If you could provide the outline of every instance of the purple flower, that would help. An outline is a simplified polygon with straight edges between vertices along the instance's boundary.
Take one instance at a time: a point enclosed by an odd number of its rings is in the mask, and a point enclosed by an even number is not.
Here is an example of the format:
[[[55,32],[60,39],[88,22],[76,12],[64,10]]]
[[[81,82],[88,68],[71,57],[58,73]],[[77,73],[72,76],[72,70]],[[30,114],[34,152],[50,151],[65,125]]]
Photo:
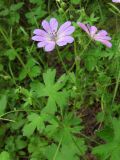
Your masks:
[[[110,48],[112,47],[112,45],[109,41],[111,40],[111,37],[109,37],[107,31],[103,30],[98,31],[98,29],[94,26],[92,26],[86,25],[80,22],[78,22],[78,25],[90,36],[93,40],[101,42],[101,43]]]
[[[37,46],[39,47],[37,48],[44,48],[46,52],[50,52],[50,51],[54,50],[55,46],[55,45],[62,46],[69,44],[67,43],[72,43],[74,40],[74,38],[70,35],[74,32],[75,28],[76,27],[71,26],[71,22],[69,21],[68,21],[61,25],[59,29],[58,28],[58,22],[55,18],[51,18],[50,21],[50,22],[45,21],[47,20],[43,20],[42,25],[42,26],[44,30],[40,29],[35,29],[33,33],[34,33],[34,37],[33,35],[32,40],[36,41],[38,42]]]
[[[120,0],[112,0],[112,2],[116,3],[120,3]]]

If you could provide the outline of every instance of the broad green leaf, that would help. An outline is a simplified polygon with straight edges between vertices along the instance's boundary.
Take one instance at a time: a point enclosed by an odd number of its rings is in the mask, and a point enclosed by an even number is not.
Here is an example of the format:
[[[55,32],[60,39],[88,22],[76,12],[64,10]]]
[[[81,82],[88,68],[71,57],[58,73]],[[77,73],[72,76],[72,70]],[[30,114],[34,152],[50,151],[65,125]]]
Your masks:
[[[53,117],[49,118],[49,123],[46,127],[45,131],[46,135],[50,137],[56,139],[54,140],[59,141],[61,137],[64,137],[64,140],[63,141],[65,144],[69,142],[70,139],[71,141],[72,136],[75,134],[79,133],[82,129],[83,128],[81,124],[81,120],[77,118],[74,116],[72,115],[74,114],[68,114],[67,116],[66,114],[61,122],[59,119]]]
[[[45,127],[44,122],[44,115],[42,115],[42,116],[35,113],[30,113],[32,114],[28,115],[27,120],[28,118],[29,123],[25,124],[25,126],[23,128],[23,135],[29,137],[34,133],[35,129],[37,129],[37,130],[42,132]]]
[[[9,60],[14,60],[16,57],[16,51],[14,49],[10,49],[6,51],[5,54],[7,57],[8,55]]]
[[[20,81],[23,80],[28,74],[30,77],[34,77],[33,78],[38,76],[40,73],[40,67],[35,63],[37,63],[33,58],[29,58],[26,65],[25,66],[21,71],[20,76],[19,74],[19,79]]]
[[[41,1],[36,1],[38,2],[33,1],[39,5],[40,6],[38,6],[34,8],[29,12],[28,11],[25,15],[30,25],[31,24],[36,24],[37,20],[39,20],[39,19],[44,17],[46,14],[47,13],[45,8],[45,4],[41,4]]]
[[[45,153],[48,153],[44,155],[46,156],[48,160],[56,159],[57,160],[63,160],[61,159],[70,160],[77,160],[81,159],[79,157],[80,155],[84,155],[86,150],[86,147],[83,140],[79,138],[74,138],[74,142],[72,138],[68,143],[64,144],[61,138],[59,142],[60,144],[61,142],[61,147],[57,148],[59,147],[55,144],[49,145],[46,149]]]
[[[119,160],[120,154],[120,126],[119,128],[120,124],[120,119],[113,118],[112,121],[112,127],[113,127],[111,131],[110,130],[107,132],[106,132],[103,130],[100,135],[101,139],[103,136],[103,139],[107,142],[104,144],[102,144],[94,148],[93,149],[93,154],[98,155],[96,156],[100,157],[100,160],[109,160],[107,159],[114,160]]]
[[[53,113],[52,114],[56,112],[57,110],[57,105],[62,108],[67,104],[67,102],[69,94],[66,90],[63,90],[63,88],[65,85],[67,80],[67,76],[64,75],[59,78],[57,82],[55,82],[56,70],[54,70],[48,69],[46,73],[43,74],[43,76],[44,84],[37,82],[36,84],[36,82],[31,84],[31,88],[33,92],[38,96],[36,97],[48,97],[47,105],[46,106],[43,110],[43,112],[49,113]]]
[[[23,5],[25,3],[22,2],[20,2],[16,4],[12,4],[10,7],[10,10],[15,12],[16,11],[20,9]]]
[[[18,136],[15,140],[16,147],[19,151],[20,150],[26,147],[27,146],[27,142],[23,139],[22,138],[21,136]]]
[[[30,157],[31,159],[29,160],[39,160],[44,159],[43,156],[44,158],[44,154],[46,147],[48,144],[46,140],[45,141],[38,136],[32,136],[30,139],[30,141],[28,145],[28,152],[30,153]]]
[[[90,71],[94,70],[95,66],[97,65],[97,61],[95,57],[93,56],[87,56],[85,60],[85,65],[88,71]]]
[[[10,157],[8,152],[4,151],[0,153],[0,160],[10,160]]]

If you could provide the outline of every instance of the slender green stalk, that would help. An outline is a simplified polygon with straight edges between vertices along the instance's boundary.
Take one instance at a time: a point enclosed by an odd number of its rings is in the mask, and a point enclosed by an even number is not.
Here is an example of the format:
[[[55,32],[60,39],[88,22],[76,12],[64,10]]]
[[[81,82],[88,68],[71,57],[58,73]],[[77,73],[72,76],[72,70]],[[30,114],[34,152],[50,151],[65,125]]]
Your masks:
[[[90,40],[86,46],[84,48],[80,55],[80,56],[83,55],[83,54],[86,50],[90,44],[92,40],[91,38]]]
[[[74,41],[74,50],[75,56],[75,60],[72,66],[69,70],[69,72],[73,70],[71,69],[73,69],[75,65],[78,65],[76,63],[77,59],[77,55],[78,57],[76,50],[76,45]],[[92,40],[90,40],[81,53],[80,56],[82,56],[84,52],[85,52]]]
[[[53,160],[56,160],[57,155],[61,145],[63,138],[62,136],[59,142],[58,146],[54,155]]]
[[[68,19],[66,13],[65,9],[64,11],[63,9],[63,16],[64,14],[66,21]],[[62,9],[59,3],[56,1],[56,6],[57,4],[58,9]]]
[[[103,16],[101,7],[100,2],[101,1],[97,0],[99,10],[101,18],[102,22],[103,20]]]
[[[77,148],[80,153],[81,149],[74,138],[74,136],[72,136],[72,139]],[[85,160],[86,160],[84,156],[82,158]]]
[[[4,118],[0,118],[0,120],[4,121],[15,122],[14,120]]]
[[[74,79],[71,75],[64,62],[61,55],[57,46],[56,45],[56,49],[58,54],[59,60],[60,60],[62,65],[64,69],[67,74],[67,76],[68,74],[73,81],[74,81]]]
[[[95,144],[100,145],[100,143],[95,140],[91,137],[89,137],[84,134],[80,132],[80,135],[86,139],[87,139],[92,142],[97,143]]]
[[[45,69],[45,63],[41,57],[41,56],[37,54],[37,56],[39,60]]]
[[[17,86],[17,84],[13,73],[12,70],[10,62],[9,63],[8,65],[11,76],[15,85]]]
[[[116,83],[113,96],[112,105],[114,103],[115,97],[116,97],[119,85],[120,77],[120,72],[119,70],[118,76],[116,80]],[[118,23],[117,14],[116,17],[116,30],[118,30]]]
[[[56,49],[58,54],[59,59],[61,62],[64,69],[67,74],[69,74],[69,73],[65,64],[63,60],[59,50],[57,46],[56,45]]]
[[[50,15],[50,10],[51,0],[48,0],[48,12]]]
[[[76,42],[74,40],[74,48],[75,58],[76,70],[78,70],[79,66],[79,61],[77,51]]]
[[[9,114],[19,112],[39,112],[41,110],[12,110],[14,111],[10,111],[5,113],[1,115],[0,114],[0,118],[1,118]]]
[[[118,27],[119,29],[118,24],[118,17],[119,16],[115,15],[116,19],[116,32],[118,32]]]
[[[13,49],[16,54],[16,56],[21,64],[24,68],[25,69],[27,70],[25,65],[23,61],[20,56],[15,49],[5,34],[0,27],[0,31],[4,38],[7,43],[11,49]],[[31,80],[33,81],[33,78],[28,74]]]
[[[76,42],[74,40],[74,49],[75,59],[74,63],[70,69],[69,71],[71,71],[71,68],[72,70],[75,64],[76,66],[76,86],[78,90],[79,86],[79,73],[80,65],[80,61],[81,59],[80,58],[88,47],[91,42],[91,39],[88,44],[87,44],[83,50],[80,55],[78,55],[77,50]],[[77,101],[77,97],[76,95],[74,102],[74,110],[76,107]]]
[[[120,77],[120,72],[119,70],[118,76],[116,80],[116,83],[113,96],[112,105],[114,103],[115,97],[116,97],[119,85]]]

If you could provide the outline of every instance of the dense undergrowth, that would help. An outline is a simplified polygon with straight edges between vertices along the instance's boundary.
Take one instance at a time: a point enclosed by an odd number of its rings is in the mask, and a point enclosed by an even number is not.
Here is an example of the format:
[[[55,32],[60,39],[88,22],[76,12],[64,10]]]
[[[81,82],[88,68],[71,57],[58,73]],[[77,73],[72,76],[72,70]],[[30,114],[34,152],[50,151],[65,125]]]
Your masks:
[[[120,160],[120,74],[120,4],[114,3],[110,0],[22,0],[1,0],[0,3],[0,160]],[[57,46],[52,52],[46,52],[41,48],[37,48],[37,44],[32,40],[33,32],[36,28],[42,28],[41,24],[44,19],[48,21],[52,18],[56,18],[60,26],[67,21],[71,21],[76,30],[72,35],[74,42],[61,47]],[[93,40],[78,26],[77,21],[91,26],[95,26],[100,30],[106,30],[111,38],[112,47],[110,49],[98,41]]]

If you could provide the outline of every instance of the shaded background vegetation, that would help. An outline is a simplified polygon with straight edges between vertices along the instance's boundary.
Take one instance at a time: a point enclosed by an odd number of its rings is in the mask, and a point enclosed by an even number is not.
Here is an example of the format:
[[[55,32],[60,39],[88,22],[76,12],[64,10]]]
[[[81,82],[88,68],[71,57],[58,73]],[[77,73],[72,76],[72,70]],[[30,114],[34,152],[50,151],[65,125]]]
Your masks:
[[[17,0],[1,0],[0,3],[0,143],[0,158],[6,160],[80,160],[119,160],[120,154],[120,122],[119,118],[120,114],[120,94],[119,90],[120,72],[120,23],[120,4],[113,6],[110,0],[63,0],[27,0],[23,1]],[[76,78],[76,68],[74,65],[69,75],[65,74],[62,66],[56,54],[56,50],[51,53],[46,53],[41,49],[37,49],[36,45],[31,41],[31,37],[35,28],[41,28],[41,22],[44,18],[48,20],[52,17],[56,17],[60,24],[70,19],[76,28],[74,35],[77,47],[77,57],[74,53],[74,48],[72,44],[64,48],[60,48],[61,55],[69,70],[73,64],[75,59],[77,58],[79,66],[77,73],[77,81]],[[113,47],[108,49],[101,45],[93,42],[88,46],[89,38],[80,30],[76,24],[77,20],[92,25],[96,25],[99,29],[103,29],[107,30],[112,38]],[[41,95],[44,90],[52,92]],[[56,103],[49,101],[50,98],[55,100]],[[57,90],[54,90],[54,85],[58,86]],[[52,88],[48,87],[49,82]]]

